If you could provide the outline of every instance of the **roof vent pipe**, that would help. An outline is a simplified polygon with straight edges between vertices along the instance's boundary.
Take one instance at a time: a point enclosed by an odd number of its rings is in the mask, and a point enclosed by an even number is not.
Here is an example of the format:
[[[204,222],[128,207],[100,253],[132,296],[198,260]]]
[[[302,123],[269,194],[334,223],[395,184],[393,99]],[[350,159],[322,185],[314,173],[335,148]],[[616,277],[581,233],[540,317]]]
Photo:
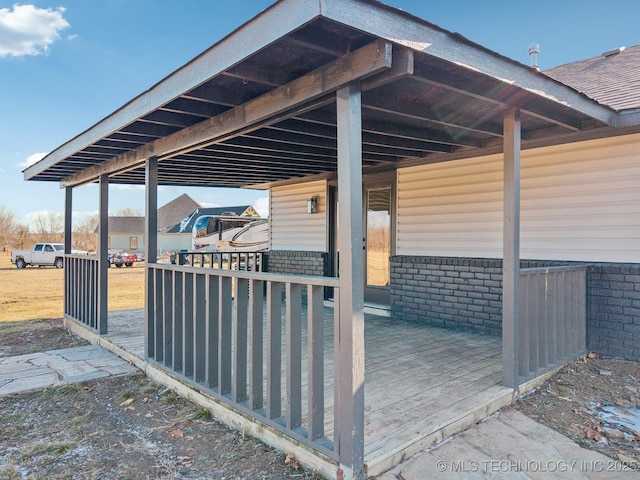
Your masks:
[[[537,70],[535,71],[539,71],[538,60],[539,49],[539,45],[538,44],[534,44],[529,47],[530,65],[531,68]]]
[[[622,53],[625,49],[625,47],[624,46],[611,50],[607,51],[602,54],[603,57],[607,57],[615,55]]]

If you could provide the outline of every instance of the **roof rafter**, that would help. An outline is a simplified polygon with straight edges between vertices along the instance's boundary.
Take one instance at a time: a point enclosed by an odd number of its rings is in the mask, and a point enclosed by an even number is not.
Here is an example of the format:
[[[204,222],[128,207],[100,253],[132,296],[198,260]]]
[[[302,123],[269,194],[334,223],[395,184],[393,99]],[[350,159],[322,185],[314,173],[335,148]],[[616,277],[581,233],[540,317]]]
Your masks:
[[[290,82],[238,107],[228,110],[217,116],[162,138],[112,159],[97,167],[91,167],[62,181],[62,187],[82,184],[91,181],[100,175],[130,168],[152,156],[160,157],[182,149],[195,148],[213,140],[219,141],[227,137],[238,135],[242,130],[259,128],[269,122],[274,123],[280,120],[279,115],[293,116],[295,108],[324,96],[351,82],[364,79],[392,67],[392,44],[385,41],[376,41],[310,73]]]

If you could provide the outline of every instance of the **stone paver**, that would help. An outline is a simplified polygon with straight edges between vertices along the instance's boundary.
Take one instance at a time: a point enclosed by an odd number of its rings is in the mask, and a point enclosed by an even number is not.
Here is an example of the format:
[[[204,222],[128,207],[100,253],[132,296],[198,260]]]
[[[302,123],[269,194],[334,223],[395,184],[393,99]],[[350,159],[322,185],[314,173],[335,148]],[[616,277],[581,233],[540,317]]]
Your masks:
[[[140,372],[137,368],[114,354],[99,346],[91,345],[4,358],[0,359],[0,396],[38,390],[67,383],[82,382],[117,375],[130,375]]]
[[[595,479],[611,480],[640,478],[640,471],[622,464],[597,452],[581,448],[570,439],[538,423],[514,409],[508,409],[486,421],[474,426],[437,447],[419,454],[381,476],[377,480],[465,479],[513,479],[544,480]]]

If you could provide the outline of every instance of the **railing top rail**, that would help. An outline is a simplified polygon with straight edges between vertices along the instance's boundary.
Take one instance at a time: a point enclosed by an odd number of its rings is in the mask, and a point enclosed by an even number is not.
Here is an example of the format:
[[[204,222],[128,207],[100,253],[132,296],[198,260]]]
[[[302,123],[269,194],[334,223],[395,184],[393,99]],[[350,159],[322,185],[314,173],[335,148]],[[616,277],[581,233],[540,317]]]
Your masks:
[[[554,273],[572,271],[579,271],[581,270],[586,271],[589,265],[583,264],[579,265],[557,266],[544,267],[524,268],[520,269],[520,275],[542,274],[549,273]]]
[[[69,254],[65,254],[64,257],[67,258],[71,258],[84,259],[96,261],[98,260],[98,256],[95,254],[86,254],[76,253],[73,253]]]
[[[339,279],[335,277],[310,276],[275,273],[256,272],[240,270],[212,269],[205,269],[198,267],[156,263],[154,264],[147,264],[147,268],[157,270],[164,270],[187,273],[198,274],[203,274],[223,277],[238,278],[283,283],[291,283],[305,285],[312,285],[328,287],[339,287]]]

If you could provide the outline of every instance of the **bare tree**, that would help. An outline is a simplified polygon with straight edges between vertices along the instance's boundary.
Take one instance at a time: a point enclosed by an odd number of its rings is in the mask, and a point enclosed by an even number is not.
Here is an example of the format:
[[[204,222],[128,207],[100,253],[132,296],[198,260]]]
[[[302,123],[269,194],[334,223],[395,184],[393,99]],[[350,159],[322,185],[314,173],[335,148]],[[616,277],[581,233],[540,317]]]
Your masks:
[[[142,209],[130,207],[123,207],[125,208],[121,208],[115,212],[114,216],[127,217],[139,217],[144,216],[144,215],[141,210]]]
[[[41,213],[36,216],[34,220],[34,232],[42,242],[51,242],[59,240],[64,231],[64,214],[61,212],[56,212],[51,210],[44,213]]]
[[[13,212],[3,205],[0,205],[0,248],[5,252],[8,246],[10,248],[19,245],[19,234],[25,227],[19,221]]]
[[[91,251],[97,250],[97,235],[96,231],[99,224],[99,214],[87,214],[74,228],[73,232],[74,234],[74,241],[75,247],[82,250]]]

